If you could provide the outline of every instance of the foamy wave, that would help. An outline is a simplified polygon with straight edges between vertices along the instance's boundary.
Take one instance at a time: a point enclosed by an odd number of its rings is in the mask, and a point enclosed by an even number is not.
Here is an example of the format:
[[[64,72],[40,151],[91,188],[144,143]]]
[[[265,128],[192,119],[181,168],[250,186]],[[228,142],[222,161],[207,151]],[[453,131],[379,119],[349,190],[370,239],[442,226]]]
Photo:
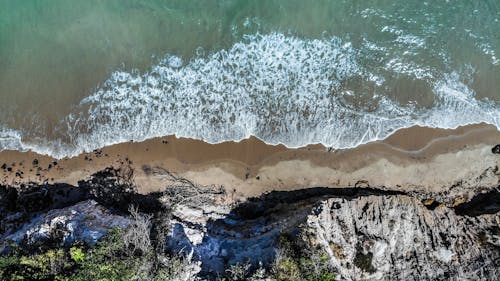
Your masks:
[[[4,127],[0,127],[0,147],[1,149],[10,150],[23,150],[23,145],[21,139],[22,134],[20,132]]]
[[[476,100],[473,91],[462,81],[459,72],[453,72],[436,78],[431,69],[394,58],[384,67],[392,75],[405,75],[431,83],[435,96],[431,109],[408,104],[401,104],[383,96],[385,78],[376,70],[363,65],[364,53],[339,38],[308,40],[273,32],[273,34],[248,36],[228,49],[205,56],[198,56],[186,63],[176,56],[167,56],[146,73],[117,71],[92,95],[84,99],[73,113],[64,120],[64,130],[68,132],[69,143],[46,143],[44,148],[31,146],[33,150],[57,157],[71,156],[108,145],[131,140],[139,141],[159,136],[174,135],[199,139],[214,143],[230,140],[239,140],[253,135],[271,144],[283,143],[291,148],[317,143],[338,148],[346,148],[384,138],[399,129],[417,125],[444,128],[454,128],[461,125],[484,122],[500,127],[500,107],[493,102]],[[425,44],[419,41],[418,48]]]
[[[25,135],[22,131],[9,128],[5,127],[0,127],[0,150],[12,150],[25,152],[26,151],[33,151],[40,154],[52,156],[57,158],[61,158],[69,156],[74,156],[84,151],[83,149],[71,144],[65,143],[60,140],[48,140],[45,138],[35,138],[31,140],[26,140]]]

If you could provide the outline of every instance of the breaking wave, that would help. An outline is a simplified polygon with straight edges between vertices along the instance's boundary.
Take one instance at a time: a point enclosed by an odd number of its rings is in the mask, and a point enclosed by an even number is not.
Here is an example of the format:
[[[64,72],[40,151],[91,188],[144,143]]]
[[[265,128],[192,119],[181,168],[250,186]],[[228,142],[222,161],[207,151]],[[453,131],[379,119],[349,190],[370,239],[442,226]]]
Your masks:
[[[170,135],[200,139],[211,143],[243,139],[253,135],[270,144],[282,143],[289,147],[298,147],[317,142],[336,148],[347,148],[385,138],[397,130],[417,125],[440,128],[453,128],[463,125],[484,122],[500,127],[500,106],[493,101],[476,99],[474,91],[464,82],[463,73],[456,71],[441,73],[401,57],[385,58],[385,63],[378,65],[368,64],[370,51],[385,49],[367,41],[357,47],[337,37],[312,40],[275,33],[270,34],[245,36],[243,40],[230,48],[207,55],[199,54],[186,63],[179,57],[168,55],[146,72],[132,71],[116,71],[91,95],[81,101],[71,114],[61,121],[58,130],[66,132],[67,140],[24,141],[20,132],[0,127],[0,146],[5,149],[30,150],[60,158],[130,140],[139,141],[155,137]],[[384,94],[385,82],[399,75],[426,82],[433,93],[431,106],[422,106],[417,102],[399,102]],[[422,48],[426,41],[411,35],[401,35],[398,42]]]

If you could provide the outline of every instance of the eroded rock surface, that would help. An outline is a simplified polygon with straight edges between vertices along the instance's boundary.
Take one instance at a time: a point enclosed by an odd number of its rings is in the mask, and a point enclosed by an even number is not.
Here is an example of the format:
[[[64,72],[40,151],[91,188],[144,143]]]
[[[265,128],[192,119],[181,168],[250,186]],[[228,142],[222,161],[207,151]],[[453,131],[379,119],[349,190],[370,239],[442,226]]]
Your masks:
[[[13,242],[27,246],[34,246],[43,243],[57,243],[61,245],[68,245],[76,241],[81,241],[91,245],[95,244],[97,240],[107,233],[109,229],[114,227],[125,228],[131,221],[126,217],[114,214],[93,200],[87,200],[78,203],[72,206],[60,209],[54,209],[47,212],[36,215],[23,225],[20,229],[0,236],[0,242],[5,245],[10,242]],[[6,218],[8,222],[9,217]]]
[[[159,247],[175,254],[181,253],[194,259],[196,268],[189,271],[190,276],[198,275],[200,280],[212,280],[224,273],[233,265],[250,264],[250,271],[265,268],[269,278],[280,238],[305,239],[305,248],[322,249],[335,271],[337,280],[496,280],[500,266],[500,186],[478,186],[469,193],[454,194],[464,186],[453,186],[439,194],[431,193],[394,191],[363,187],[339,188],[311,188],[302,190],[273,192],[229,206],[224,189],[214,186],[199,186],[190,181],[165,172],[171,181],[165,191],[141,196],[116,171],[109,169],[95,175],[91,180],[79,182],[79,186],[55,185],[32,186],[20,191],[9,187],[0,187],[0,252],[8,252],[9,244],[13,242],[21,246],[56,248],[75,241],[92,244],[113,227],[126,228],[131,219],[126,211],[130,204],[136,206],[140,212],[150,214],[152,226],[150,235],[154,241],[167,241]],[[498,176],[498,168],[484,172],[487,177]]]
[[[487,214],[474,217],[456,215],[455,210],[442,206],[430,210],[424,207],[420,201],[408,196],[400,195],[396,196],[370,196],[349,200],[341,198],[333,198],[321,202],[321,212],[309,216],[307,222],[308,233],[327,251],[334,265],[344,280],[447,280],[451,279],[472,280],[493,280],[499,276],[500,256],[500,234],[498,214]]]
[[[230,211],[222,209],[205,209],[201,206],[180,208],[175,213],[170,241],[172,248],[186,250],[202,261],[202,275],[220,273],[233,264],[248,262],[255,266],[259,264],[269,265],[273,260],[279,236],[284,233],[291,234],[303,233],[314,247],[322,247],[328,254],[330,261],[338,273],[337,280],[494,280],[500,273],[500,242],[499,215],[495,212],[481,213],[475,209],[468,216],[463,211],[470,207],[474,209],[475,204],[461,206],[462,212],[438,202],[431,207],[415,197],[402,194],[390,194],[375,190],[355,192],[348,189],[325,193],[321,190],[314,190],[268,194],[259,200],[251,200]],[[498,190],[484,197],[495,198],[487,204],[498,204]]]

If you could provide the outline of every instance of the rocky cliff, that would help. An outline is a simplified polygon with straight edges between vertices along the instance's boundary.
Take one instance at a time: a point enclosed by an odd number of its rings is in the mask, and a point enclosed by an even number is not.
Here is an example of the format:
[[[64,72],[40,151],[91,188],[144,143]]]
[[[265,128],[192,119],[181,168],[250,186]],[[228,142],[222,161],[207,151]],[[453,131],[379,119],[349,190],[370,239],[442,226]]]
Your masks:
[[[362,187],[342,188],[312,188],[303,190],[272,192],[243,202],[228,204],[226,195],[221,188],[200,186],[165,171],[165,175],[172,178],[172,183],[163,192],[147,195],[136,194],[131,185],[118,176],[118,171],[108,169],[95,175],[89,180],[80,182],[78,187],[68,185],[32,186],[19,191],[5,186],[0,189],[1,210],[0,237],[1,252],[8,252],[13,242],[23,247],[63,247],[76,241],[92,245],[112,227],[128,228],[133,221],[127,212],[127,204],[132,203],[152,219],[151,241],[166,241],[159,247],[171,253],[190,257],[196,264],[186,276],[196,275],[200,280],[212,280],[227,273],[234,265],[245,265],[239,279],[268,280],[280,280],[275,271],[277,255],[285,238],[295,245],[295,257],[302,258],[307,253],[318,251],[325,254],[328,270],[334,272],[336,280],[498,280],[500,264],[500,186],[478,187],[473,192],[474,197],[456,197],[457,188],[450,188],[455,193],[445,192],[438,194],[407,193]],[[254,271],[261,271],[260,277],[252,276]]]
[[[270,265],[275,257],[277,242],[281,235],[294,235],[305,240],[310,247],[319,248],[326,252],[339,280],[495,280],[500,273],[500,218],[497,212],[500,207],[500,196],[497,188],[466,203],[452,207],[434,202],[424,201],[408,195],[371,189],[324,189],[319,188],[292,192],[278,192],[252,199],[231,210],[222,208],[184,207],[175,210],[170,241],[170,247],[191,252],[202,262],[202,274],[222,273],[229,265],[248,262],[256,267],[260,264]]]
[[[318,245],[325,249],[342,279],[351,280],[494,280],[500,276],[500,231],[499,227],[500,217],[496,214],[485,214],[472,217],[459,215],[452,209],[441,205],[432,210],[425,207],[420,201],[408,196],[399,195],[397,196],[370,196],[349,200],[342,198],[334,198],[322,201],[318,207],[317,213],[308,216],[306,230]]]

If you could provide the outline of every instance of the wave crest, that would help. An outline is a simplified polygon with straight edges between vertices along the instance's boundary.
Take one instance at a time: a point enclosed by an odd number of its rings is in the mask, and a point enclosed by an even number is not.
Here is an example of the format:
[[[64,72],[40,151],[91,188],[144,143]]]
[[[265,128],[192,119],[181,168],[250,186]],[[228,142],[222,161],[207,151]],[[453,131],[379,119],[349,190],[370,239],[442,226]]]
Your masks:
[[[400,104],[383,95],[383,87],[386,80],[376,66],[364,66],[363,61],[366,50],[359,50],[339,38],[308,40],[276,33],[264,35],[252,35],[228,49],[205,56],[197,56],[185,64],[179,57],[168,55],[147,72],[131,71],[117,71],[93,94],[83,100],[73,113],[63,121],[70,142],[64,146],[54,147],[48,154],[58,157],[71,156],[108,145],[131,140],[141,141],[150,138],[168,135],[200,139],[213,143],[231,140],[239,140],[253,135],[271,144],[281,143],[293,148],[313,143],[319,143],[338,148],[346,148],[384,138],[399,129],[417,125],[444,128],[452,128],[473,123],[485,122],[500,127],[500,108],[492,102],[476,100],[473,91],[462,82],[458,73],[454,72],[435,78],[431,70],[416,69],[410,64],[386,64],[384,71],[393,74],[408,75],[415,79],[423,79],[432,86],[435,97],[431,107],[426,108],[410,104]]]

